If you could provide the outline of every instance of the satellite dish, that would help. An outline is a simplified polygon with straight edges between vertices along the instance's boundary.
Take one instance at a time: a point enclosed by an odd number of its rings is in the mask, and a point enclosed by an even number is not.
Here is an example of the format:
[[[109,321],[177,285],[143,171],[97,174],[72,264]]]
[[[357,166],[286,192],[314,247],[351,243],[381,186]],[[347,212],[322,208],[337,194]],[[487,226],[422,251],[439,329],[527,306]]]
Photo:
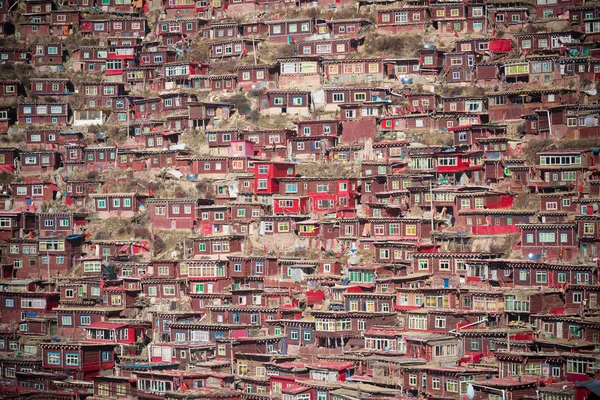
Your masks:
[[[466,394],[467,399],[472,400],[475,398],[475,392],[473,387],[472,384],[468,384]]]

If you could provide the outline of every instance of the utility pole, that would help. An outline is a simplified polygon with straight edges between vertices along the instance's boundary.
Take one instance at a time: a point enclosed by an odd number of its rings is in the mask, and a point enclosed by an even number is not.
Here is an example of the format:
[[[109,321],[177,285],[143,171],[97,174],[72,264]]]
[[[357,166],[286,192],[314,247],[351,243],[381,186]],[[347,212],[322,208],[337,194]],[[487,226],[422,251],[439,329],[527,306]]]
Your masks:
[[[430,180],[429,184],[430,188],[430,199],[431,217],[431,230],[433,233],[434,229],[434,213],[433,198],[432,183]]]
[[[46,250],[47,268],[47,278],[49,282],[50,280],[50,258],[48,248],[48,244],[46,244]]]

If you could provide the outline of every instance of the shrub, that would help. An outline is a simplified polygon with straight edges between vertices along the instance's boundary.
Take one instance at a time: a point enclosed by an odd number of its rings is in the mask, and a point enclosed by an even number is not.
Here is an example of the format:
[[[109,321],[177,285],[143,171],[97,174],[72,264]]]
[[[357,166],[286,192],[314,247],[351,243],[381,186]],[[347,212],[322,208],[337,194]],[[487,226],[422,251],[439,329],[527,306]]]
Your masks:
[[[264,92],[264,90],[262,89],[252,89],[247,92],[248,94],[248,96],[254,97],[258,97],[262,95]]]
[[[99,175],[98,171],[93,170],[86,173],[86,179],[91,180],[97,179]]]
[[[103,231],[98,231],[94,236],[96,241],[97,240],[108,240],[110,237],[111,236],[109,232]]]
[[[150,239],[150,233],[148,229],[144,227],[136,227],[133,229],[133,233],[136,238]]]
[[[165,251],[167,246],[160,236],[155,236],[155,239],[153,245],[155,255],[161,253]]]
[[[241,115],[245,115],[249,114],[252,110],[252,106],[250,102],[244,94],[236,94],[223,100],[226,102],[233,104],[235,108]]]
[[[386,56],[405,57],[418,57],[422,44],[422,39],[417,36],[401,36],[381,35],[375,33],[367,36],[365,43],[365,47],[367,51],[375,55],[379,55],[384,52]]]
[[[0,172],[0,184],[4,185],[9,184],[13,181],[14,177],[15,176],[11,173],[5,172]]]

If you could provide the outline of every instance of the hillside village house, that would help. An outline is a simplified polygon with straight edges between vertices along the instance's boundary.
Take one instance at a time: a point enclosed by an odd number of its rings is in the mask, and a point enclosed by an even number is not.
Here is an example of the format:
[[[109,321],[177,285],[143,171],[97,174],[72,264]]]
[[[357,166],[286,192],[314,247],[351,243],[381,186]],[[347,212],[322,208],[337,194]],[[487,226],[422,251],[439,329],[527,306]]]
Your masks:
[[[168,0],[153,3],[143,0],[0,1],[0,63],[5,76],[0,81],[0,277],[0,398],[187,400],[283,400],[520,399],[559,400],[593,398],[597,390],[600,338],[598,265],[600,220],[600,109],[596,84],[600,76],[600,6],[589,0],[537,0],[533,2],[378,1]]]

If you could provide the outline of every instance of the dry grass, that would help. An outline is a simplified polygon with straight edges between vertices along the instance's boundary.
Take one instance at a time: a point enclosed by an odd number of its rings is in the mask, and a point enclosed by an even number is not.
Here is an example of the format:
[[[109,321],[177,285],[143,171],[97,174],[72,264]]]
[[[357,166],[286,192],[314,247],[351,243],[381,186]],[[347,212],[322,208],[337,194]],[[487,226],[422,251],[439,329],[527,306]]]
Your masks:
[[[9,135],[0,136],[0,145],[3,147],[13,147],[21,149],[25,149],[25,135],[24,131],[15,130],[14,126]]]
[[[439,131],[428,131],[426,132],[421,132],[407,133],[407,140],[414,142],[419,142],[427,145],[431,145],[452,146],[454,142],[453,138],[453,134]]]
[[[235,68],[239,63],[238,58],[230,60],[216,61],[211,62],[210,66],[210,70],[211,74],[218,75],[232,74],[235,70]]]
[[[479,86],[457,86],[450,84],[444,83],[436,87],[436,93],[443,97],[449,97],[472,96],[484,96],[486,92],[486,88]]]
[[[181,137],[181,142],[187,144],[190,149],[194,154],[203,155],[209,155],[209,148],[206,142],[206,134],[200,129],[192,129],[184,131]]]
[[[514,197],[514,201],[513,208],[520,210],[530,210],[539,209],[540,205],[540,201],[539,197],[535,194],[528,191],[519,193]]]
[[[363,47],[364,55],[379,57],[383,54],[387,57],[407,58],[408,57],[419,57],[419,52],[423,46],[423,37],[417,34],[413,33],[409,35],[384,35],[373,32],[368,34],[365,40],[365,44]]]
[[[303,176],[314,177],[333,177],[356,178],[360,177],[360,165],[353,163],[335,163],[314,162],[310,163],[298,163],[296,166],[296,173]]]
[[[257,63],[271,65],[275,63],[278,58],[282,58],[294,56],[294,52],[296,48],[294,44],[276,44],[264,42],[260,44],[256,52],[256,57]],[[250,55],[240,60],[240,64],[254,64],[254,55]]]

